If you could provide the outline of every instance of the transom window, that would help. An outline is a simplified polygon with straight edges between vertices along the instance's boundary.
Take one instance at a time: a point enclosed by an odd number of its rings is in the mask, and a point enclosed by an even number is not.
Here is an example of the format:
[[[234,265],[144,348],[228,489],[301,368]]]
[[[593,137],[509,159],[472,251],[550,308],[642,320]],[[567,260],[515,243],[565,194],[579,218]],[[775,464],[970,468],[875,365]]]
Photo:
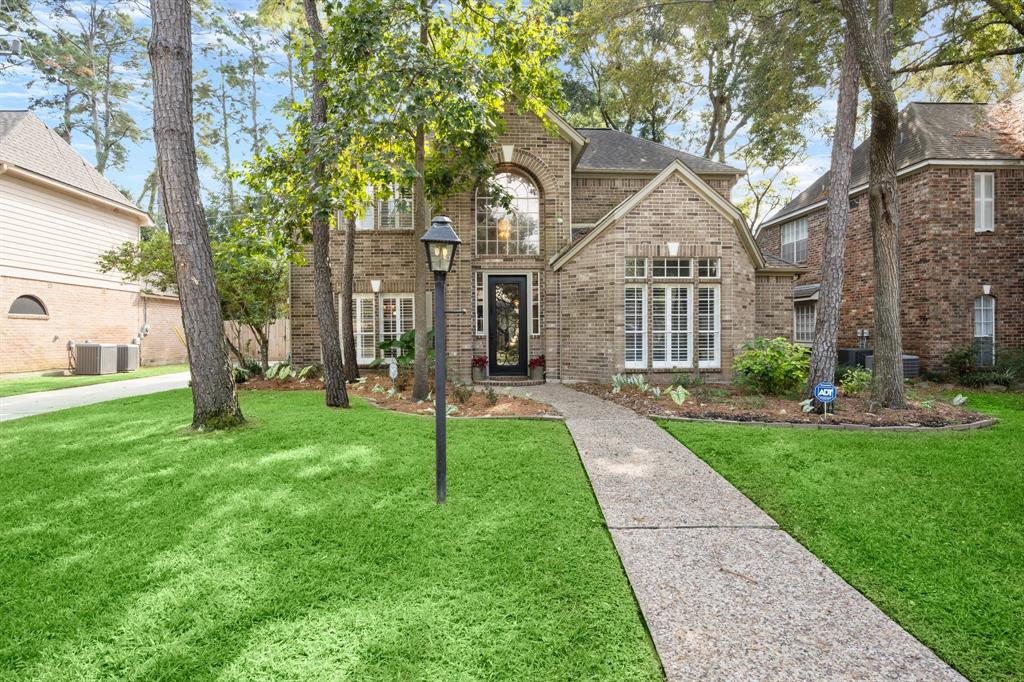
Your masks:
[[[995,227],[994,212],[994,172],[975,172],[974,177],[974,198],[975,232],[993,231]]]
[[[990,295],[983,295],[975,298],[974,309],[974,334],[976,361],[977,366],[990,366],[995,364],[995,298]]]
[[[28,295],[21,295],[14,299],[7,314],[15,315],[47,316],[46,308],[40,299],[34,296]]]
[[[803,301],[795,303],[794,308],[794,340],[799,343],[812,343],[814,335],[816,318],[816,301]]]
[[[687,278],[691,276],[691,264],[690,259],[680,258],[654,258],[652,261],[652,271],[653,277],[657,279],[678,278]]]
[[[702,258],[698,260],[698,274],[700,278],[707,278],[711,279],[719,277],[719,259],[715,258]]]
[[[625,277],[628,279],[646,279],[647,262],[646,258],[625,258]]]
[[[539,255],[540,194],[535,184],[524,176],[509,172],[503,172],[495,175],[478,190],[476,201],[476,252],[481,255]]]
[[[808,226],[806,218],[802,218],[782,226],[781,253],[782,258],[792,263],[801,263],[807,260],[808,238]]]

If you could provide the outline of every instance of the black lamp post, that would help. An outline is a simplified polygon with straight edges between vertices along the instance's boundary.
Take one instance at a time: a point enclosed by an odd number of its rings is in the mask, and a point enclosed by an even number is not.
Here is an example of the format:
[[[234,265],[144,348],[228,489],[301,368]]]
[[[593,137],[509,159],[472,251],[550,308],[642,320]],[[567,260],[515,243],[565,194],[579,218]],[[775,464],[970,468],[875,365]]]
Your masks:
[[[431,222],[430,229],[420,238],[426,248],[428,265],[434,273],[435,283],[434,321],[435,367],[435,389],[436,393],[435,414],[436,484],[438,505],[445,503],[447,491],[446,468],[446,408],[445,399],[446,377],[445,300],[444,291],[446,275],[452,268],[455,253],[461,241],[452,226],[451,220],[445,216],[436,216]]]

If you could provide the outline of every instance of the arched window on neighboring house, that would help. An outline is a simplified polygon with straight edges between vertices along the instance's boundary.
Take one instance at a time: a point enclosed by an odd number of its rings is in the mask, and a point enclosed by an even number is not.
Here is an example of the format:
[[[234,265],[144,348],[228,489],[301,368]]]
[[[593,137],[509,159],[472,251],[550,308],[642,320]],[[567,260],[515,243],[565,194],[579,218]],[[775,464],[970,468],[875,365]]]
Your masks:
[[[482,255],[539,255],[540,194],[535,184],[523,175],[511,172],[501,172],[489,179],[477,192],[476,205],[476,253]]]
[[[16,298],[12,303],[8,312],[9,315],[21,315],[43,317],[48,315],[46,308],[40,299],[34,296],[28,295],[23,295]]]
[[[989,294],[976,297],[974,304],[974,340],[976,364],[980,366],[991,366],[995,364],[995,298]]]

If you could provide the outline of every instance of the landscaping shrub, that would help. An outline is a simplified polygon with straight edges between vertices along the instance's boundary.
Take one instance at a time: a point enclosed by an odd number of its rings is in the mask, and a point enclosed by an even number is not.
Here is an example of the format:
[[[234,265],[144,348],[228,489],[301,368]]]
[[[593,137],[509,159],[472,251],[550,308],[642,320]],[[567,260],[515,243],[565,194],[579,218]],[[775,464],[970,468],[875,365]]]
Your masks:
[[[745,351],[735,358],[732,368],[735,382],[763,394],[774,395],[783,395],[797,392],[806,381],[809,373],[809,350],[798,344],[790,343],[783,337],[771,339],[759,338],[745,345]]]
[[[946,371],[948,378],[961,384],[965,378],[974,373],[975,369],[975,350],[971,344],[956,347],[950,350],[943,358],[943,365]]]
[[[457,382],[453,383],[452,395],[459,404],[464,404],[468,401],[472,394],[472,390],[468,385]]]
[[[491,406],[495,406],[498,400],[498,395],[493,387],[488,386],[485,390],[485,398]]]
[[[975,365],[975,351],[972,345],[963,345],[955,348],[945,355],[943,361],[947,379],[969,388],[979,388],[988,385],[998,385],[1010,388],[1024,375],[1024,350],[1000,349],[997,353],[995,367],[979,367]]]
[[[323,378],[324,374],[323,365],[317,361],[301,369],[298,373],[298,379],[302,381],[319,379]]]
[[[848,368],[844,373],[839,381],[844,395],[851,396],[855,396],[860,394],[871,385],[872,374],[870,371],[860,367]]]

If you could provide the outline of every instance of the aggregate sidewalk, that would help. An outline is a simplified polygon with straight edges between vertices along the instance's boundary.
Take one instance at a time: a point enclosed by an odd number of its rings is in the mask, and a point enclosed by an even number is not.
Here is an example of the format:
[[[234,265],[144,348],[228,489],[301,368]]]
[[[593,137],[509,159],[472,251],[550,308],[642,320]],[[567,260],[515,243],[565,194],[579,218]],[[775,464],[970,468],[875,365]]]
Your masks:
[[[533,397],[550,403],[565,416],[669,680],[960,680],[964,679],[776,525],[767,514],[655,423],[627,409],[556,383],[524,389]]]
[[[0,398],[0,422],[80,406],[122,398],[142,395],[187,387],[190,377],[190,371],[83,386],[44,391]]]

